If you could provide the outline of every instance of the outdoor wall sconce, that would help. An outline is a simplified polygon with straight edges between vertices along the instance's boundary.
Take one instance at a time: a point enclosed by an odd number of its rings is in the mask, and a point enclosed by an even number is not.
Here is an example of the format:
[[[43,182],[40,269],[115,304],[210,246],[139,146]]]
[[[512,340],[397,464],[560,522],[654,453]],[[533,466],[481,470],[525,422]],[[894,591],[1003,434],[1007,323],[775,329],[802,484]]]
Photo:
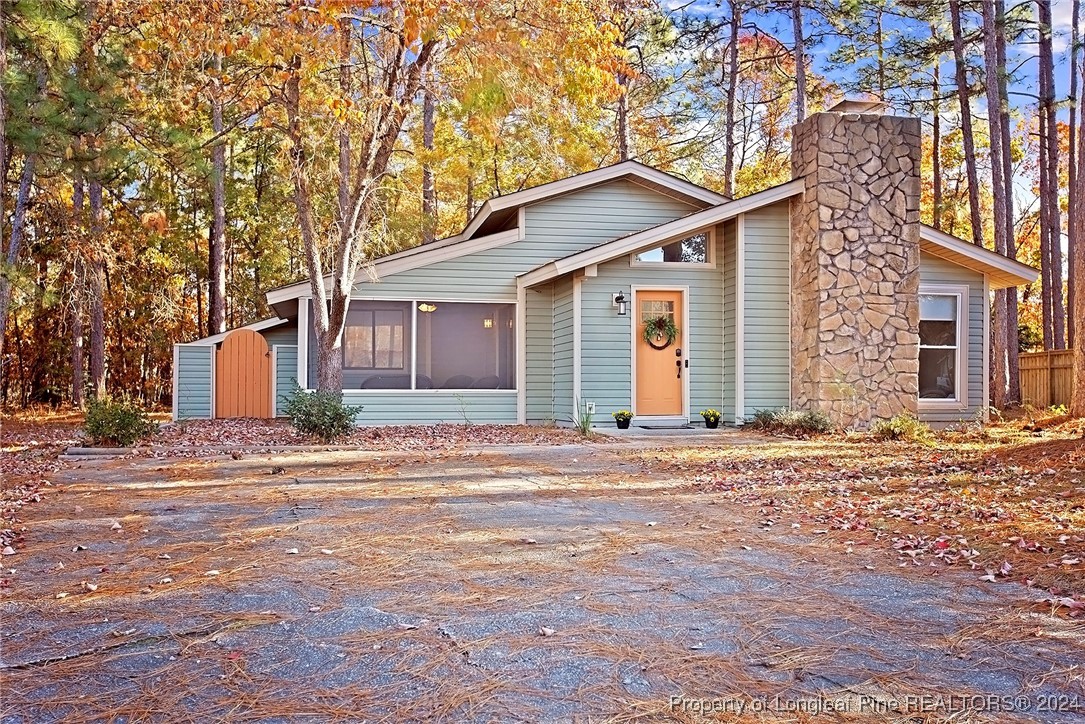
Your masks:
[[[483,318],[483,326],[485,329],[489,329],[493,328],[494,320],[491,318]]]
[[[423,302],[418,305],[418,310],[425,313],[430,313],[435,311],[437,307],[433,303]]]
[[[618,316],[626,316],[627,312],[627,301],[624,292],[619,292],[613,296],[613,303],[618,308],[617,312]]]

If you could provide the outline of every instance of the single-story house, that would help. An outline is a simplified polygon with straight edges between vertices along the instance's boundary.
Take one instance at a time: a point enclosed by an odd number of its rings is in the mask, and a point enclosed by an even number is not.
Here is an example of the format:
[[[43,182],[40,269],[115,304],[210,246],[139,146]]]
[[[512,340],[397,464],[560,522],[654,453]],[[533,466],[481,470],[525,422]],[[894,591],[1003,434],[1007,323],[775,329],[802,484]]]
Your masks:
[[[821,409],[842,424],[860,426],[907,411],[935,424],[984,416],[988,405],[989,313],[991,290],[1031,283],[1037,270],[919,223],[920,126],[919,119],[889,116],[870,104],[845,102],[794,127],[791,181],[736,200],[632,160],[488,200],[460,234],[377,259],[354,287],[342,349],[345,401],[363,406],[358,424],[459,422],[568,424],[584,409],[597,425],[613,425],[613,411],[630,409],[636,426],[699,423],[702,408],[716,408],[728,424],[741,424],[761,408]],[[174,419],[276,415],[295,381],[314,387],[315,354],[309,282],[303,281],[266,293],[277,317],[174,348]]]

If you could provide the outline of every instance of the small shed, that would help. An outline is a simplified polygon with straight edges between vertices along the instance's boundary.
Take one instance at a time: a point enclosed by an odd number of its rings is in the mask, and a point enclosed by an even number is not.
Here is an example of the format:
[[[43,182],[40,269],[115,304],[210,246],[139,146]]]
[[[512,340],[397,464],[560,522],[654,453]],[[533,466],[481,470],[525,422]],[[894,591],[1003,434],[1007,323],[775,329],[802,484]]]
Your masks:
[[[271,418],[282,415],[283,397],[293,388],[297,374],[297,320],[273,318],[188,343],[174,344],[173,373],[173,419],[258,418]]]

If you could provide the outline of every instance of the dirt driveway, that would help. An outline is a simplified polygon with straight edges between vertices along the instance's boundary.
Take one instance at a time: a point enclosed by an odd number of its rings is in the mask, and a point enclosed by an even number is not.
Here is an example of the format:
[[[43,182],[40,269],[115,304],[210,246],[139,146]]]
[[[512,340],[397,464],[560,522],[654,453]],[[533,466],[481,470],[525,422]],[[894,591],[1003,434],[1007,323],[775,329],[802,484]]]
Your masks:
[[[62,473],[55,494],[25,512],[36,542],[2,563],[19,571],[2,604],[0,712],[5,722],[92,719],[155,720],[553,721],[625,719],[776,718],[804,721],[820,710],[836,718],[980,721],[1083,719],[1085,660],[1076,623],[1035,610],[1036,595],[1021,586],[980,584],[972,573],[923,580],[870,550],[835,556],[806,531],[765,530],[743,510],[631,455],[629,441],[609,445],[487,448],[425,453],[308,452],[200,460],[136,458],[84,465]]]

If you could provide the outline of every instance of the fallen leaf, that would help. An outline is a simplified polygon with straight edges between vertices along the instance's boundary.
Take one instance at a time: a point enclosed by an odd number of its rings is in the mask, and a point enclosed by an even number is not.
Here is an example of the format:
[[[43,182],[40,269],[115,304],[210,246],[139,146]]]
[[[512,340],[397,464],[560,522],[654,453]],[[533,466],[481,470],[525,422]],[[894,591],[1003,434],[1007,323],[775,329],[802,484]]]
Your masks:
[[[60,592],[55,595],[56,600],[57,599],[62,599],[68,597],[69,594],[66,592]]]
[[[81,586],[82,590],[86,592],[93,592],[97,590],[99,586],[96,584],[90,583],[87,581],[82,581]]]
[[[291,548],[286,551],[286,554],[293,555],[295,555],[299,553],[299,549],[297,548]]]
[[[118,530],[122,530],[122,525],[118,522],[116,521],[115,520],[111,526],[111,530],[117,531]]]
[[[216,576],[220,575],[221,572],[218,570],[213,570],[206,571],[205,576]]]
[[[545,637],[553,636],[557,632],[553,629],[548,627],[542,626],[538,631],[538,635]]]

